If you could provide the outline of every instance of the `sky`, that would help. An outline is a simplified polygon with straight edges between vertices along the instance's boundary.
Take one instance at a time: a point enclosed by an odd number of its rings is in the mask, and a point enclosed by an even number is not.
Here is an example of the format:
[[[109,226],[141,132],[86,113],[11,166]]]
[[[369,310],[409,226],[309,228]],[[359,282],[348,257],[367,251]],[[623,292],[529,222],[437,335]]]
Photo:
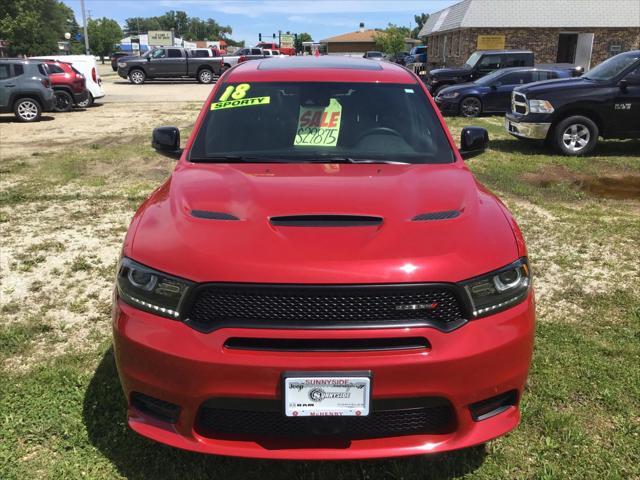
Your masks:
[[[85,6],[88,16],[93,18],[102,17],[113,18],[123,26],[126,18],[140,16],[146,17],[160,15],[170,10],[183,10],[190,16],[205,18],[212,18],[222,25],[230,25],[233,30],[232,38],[236,40],[245,40],[249,46],[258,42],[258,33],[262,33],[264,40],[280,30],[295,33],[307,32],[316,41],[332,36],[357,30],[360,22],[365,22],[365,28],[384,28],[389,23],[415,28],[414,14],[434,12],[458,2],[459,0],[281,0],[137,0],[132,1],[114,0],[85,0]],[[61,0],[74,10],[78,23],[82,24],[80,0]]]

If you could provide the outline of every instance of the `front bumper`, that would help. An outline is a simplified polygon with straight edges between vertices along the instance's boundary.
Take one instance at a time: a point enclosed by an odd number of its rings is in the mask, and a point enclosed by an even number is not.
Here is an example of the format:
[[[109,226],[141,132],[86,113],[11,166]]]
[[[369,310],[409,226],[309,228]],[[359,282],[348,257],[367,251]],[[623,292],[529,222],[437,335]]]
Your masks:
[[[505,115],[505,130],[510,134],[517,137],[540,140],[546,139],[552,123],[543,123],[523,122],[509,114]]]
[[[506,433],[517,426],[520,416],[517,403],[491,418],[473,421],[468,405],[514,389],[519,399],[524,387],[532,354],[534,330],[534,301],[532,292],[526,301],[510,309],[482,319],[472,321],[448,334],[432,328],[395,328],[368,330],[288,330],[225,328],[203,334],[179,322],[139,311],[117,299],[113,313],[114,347],[119,375],[129,405],[128,422],[132,429],[149,438],[179,448],[206,453],[245,457],[291,459],[351,459],[404,456],[446,451],[480,444]],[[348,371],[367,370],[372,373],[372,401],[441,396],[450,402],[455,416],[455,430],[439,434],[371,438],[334,443],[326,439],[310,438],[302,442],[282,441],[274,443],[257,439],[204,436],[196,426],[197,413],[206,400],[230,398],[273,401],[281,399],[281,373],[292,369],[303,371]],[[375,338],[424,336],[432,346],[427,350],[348,352],[283,352],[227,349],[223,346],[230,337],[315,339],[320,335],[324,338]],[[180,406],[177,423],[161,421],[132,406],[130,400],[134,391]]]
[[[452,115],[457,115],[459,112],[459,102],[455,99],[444,99],[438,95],[434,100],[439,109],[443,114]]]

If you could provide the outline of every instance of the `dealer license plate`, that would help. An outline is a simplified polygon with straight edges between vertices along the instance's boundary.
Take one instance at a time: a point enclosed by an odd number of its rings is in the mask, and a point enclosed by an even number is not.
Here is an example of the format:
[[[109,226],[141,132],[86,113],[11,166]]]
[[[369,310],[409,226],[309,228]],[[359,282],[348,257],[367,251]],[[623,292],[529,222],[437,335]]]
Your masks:
[[[286,416],[367,416],[369,412],[371,389],[371,380],[369,375],[349,375],[326,373],[318,374],[297,372],[289,376],[285,373],[284,380],[284,390],[285,412]]]

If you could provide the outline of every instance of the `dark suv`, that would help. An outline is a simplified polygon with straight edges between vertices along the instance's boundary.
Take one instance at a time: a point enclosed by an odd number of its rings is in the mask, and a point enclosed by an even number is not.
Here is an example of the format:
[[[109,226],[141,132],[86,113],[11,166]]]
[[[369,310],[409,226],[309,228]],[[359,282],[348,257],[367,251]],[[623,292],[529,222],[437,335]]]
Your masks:
[[[441,89],[451,85],[473,81],[488,74],[500,69],[514,67],[530,67],[534,66],[534,56],[533,52],[524,50],[493,50],[491,51],[476,51],[471,55],[462,67],[456,68],[449,68],[433,69],[429,72],[424,80],[428,90],[433,94],[437,95]]]
[[[54,106],[54,93],[51,82],[48,77],[47,66],[41,62],[16,59],[2,59],[0,63],[0,113],[8,113],[13,112],[18,120],[22,122],[38,121],[43,111],[52,111]]]

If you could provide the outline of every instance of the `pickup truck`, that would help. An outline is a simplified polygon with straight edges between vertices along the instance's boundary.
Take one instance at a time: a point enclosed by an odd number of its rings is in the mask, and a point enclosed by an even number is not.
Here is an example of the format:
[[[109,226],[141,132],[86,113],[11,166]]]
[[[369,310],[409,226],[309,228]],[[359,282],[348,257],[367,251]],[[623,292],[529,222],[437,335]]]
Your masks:
[[[232,67],[239,63],[242,63],[243,61],[269,57],[262,48],[254,47],[250,47],[248,48],[244,48],[236,52],[235,51],[235,55],[227,55],[223,56],[223,65],[225,69]],[[241,57],[243,59],[240,61]]]
[[[223,69],[222,57],[196,57],[187,49],[176,47],[162,47],[151,50],[140,57],[136,56],[125,57],[118,59],[118,75],[123,78],[128,78],[130,82],[137,85],[142,84],[148,79],[161,78],[196,78],[198,82],[207,84],[212,82],[214,78],[222,73]]]
[[[580,77],[539,82],[518,87],[512,92],[511,112],[506,114],[505,127],[508,133],[522,139],[545,140],[563,154],[573,156],[589,154],[594,149],[599,138],[640,138],[640,49],[619,54],[607,60]]]

